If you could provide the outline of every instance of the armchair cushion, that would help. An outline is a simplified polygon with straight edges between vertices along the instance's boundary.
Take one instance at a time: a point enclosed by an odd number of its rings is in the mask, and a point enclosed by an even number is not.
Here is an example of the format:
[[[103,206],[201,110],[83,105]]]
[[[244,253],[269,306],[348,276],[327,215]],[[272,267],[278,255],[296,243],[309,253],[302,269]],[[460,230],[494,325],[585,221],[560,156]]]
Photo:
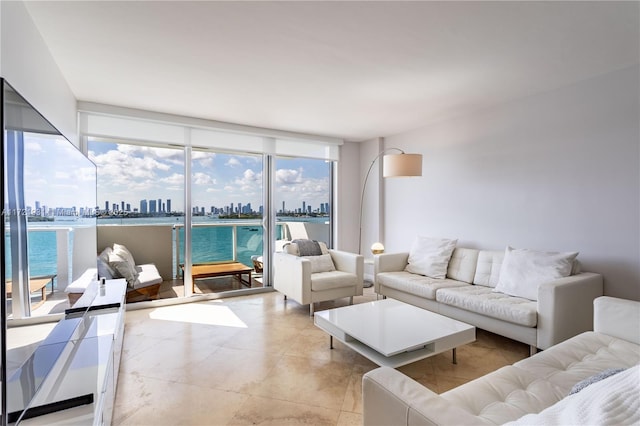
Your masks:
[[[311,270],[312,274],[324,272],[331,272],[336,270],[335,266],[333,262],[330,254],[324,254],[316,256],[310,256],[306,257],[311,261]]]
[[[357,275],[339,271],[335,271],[331,272],[325,272],[311,275],[311,291],[321,291],[339,288],[355,287],[357,283]]]

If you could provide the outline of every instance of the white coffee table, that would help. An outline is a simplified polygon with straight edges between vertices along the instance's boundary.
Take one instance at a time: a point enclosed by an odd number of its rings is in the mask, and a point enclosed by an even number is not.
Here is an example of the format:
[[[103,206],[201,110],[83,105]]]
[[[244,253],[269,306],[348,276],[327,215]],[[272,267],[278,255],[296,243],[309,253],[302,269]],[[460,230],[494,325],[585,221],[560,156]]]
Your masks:
[[[453,349],[453,362],[456,362],[456,347],[475,341],[475,327],[468,324],[392,299],[377,301],[337,308],[314,313],[314,324],[330,335],[330,347],[333,348],[333,337],[380,366],[386,366],[394,368],[414,362]]]

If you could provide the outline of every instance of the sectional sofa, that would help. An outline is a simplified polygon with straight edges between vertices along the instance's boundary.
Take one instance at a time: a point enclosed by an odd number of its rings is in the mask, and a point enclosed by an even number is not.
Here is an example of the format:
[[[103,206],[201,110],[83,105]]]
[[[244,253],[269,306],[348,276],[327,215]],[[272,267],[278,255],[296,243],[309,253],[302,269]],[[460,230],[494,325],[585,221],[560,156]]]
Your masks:
[[[583,333],[524,360],[503,368],[439,395],[394,369],[383,367],[368,372],[363,378],[363,424],[368,425],[493,425],[510,423],[523,425],[570,424],[576,425],[599,424],[640,424],[640,310],[640,302],[601,296],[594,301],[595,310],[593,331]]]
[[[457,247],[446,261],[446,277],[434,278],[407,271],[409,253],[393,253],[376,255],[374,262],[375,279],[374,288],[376,293],[420,307],[530,345],[532,354],[539,348],[545,349],[580,333],[591,329],[593,318],[593,300],[603,294],[603,277],[597,273],[579,272],[579,264],[575,260],[569,276],[545,282],[539,286],[533,300],[494,291],[499,281],[502,264],[506,251],[481,250]]]

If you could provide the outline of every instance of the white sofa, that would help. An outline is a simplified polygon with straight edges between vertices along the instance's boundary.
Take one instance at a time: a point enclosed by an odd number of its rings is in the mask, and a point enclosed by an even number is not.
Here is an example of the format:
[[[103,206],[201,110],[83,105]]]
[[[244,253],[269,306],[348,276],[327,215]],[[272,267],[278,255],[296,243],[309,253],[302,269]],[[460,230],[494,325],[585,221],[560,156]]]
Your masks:
[[[517,424],[640,424],[640,302],[600,296],[595,301],[594,331],[583,333],[524,360],[498,370],[439,395],[394,369],[383,367],[368,372],[363,378],[363,425],[493,425],[516,421]],[[627,370],[588,386],[574,395],[568,395],[577,383],[612,368],[622,368]]]
[[[539,348],[545,349],[591,328],[593,317],[593,300],[603,294],[603,280],[601,274],[578,272],[577,260],[574,266],[573,275],[542,284],[538,288],[537,302],[493,291],[499,279],[500,270],[505,253],[500,251],[479,250],[459,247],[454,250],[449,263],[445,279],[436,279],[405,271],[410,253],[382,254],[375,256],[374,265],[375,276],[374,287],[376,293],[420,307],[530,345],[532,354]]]

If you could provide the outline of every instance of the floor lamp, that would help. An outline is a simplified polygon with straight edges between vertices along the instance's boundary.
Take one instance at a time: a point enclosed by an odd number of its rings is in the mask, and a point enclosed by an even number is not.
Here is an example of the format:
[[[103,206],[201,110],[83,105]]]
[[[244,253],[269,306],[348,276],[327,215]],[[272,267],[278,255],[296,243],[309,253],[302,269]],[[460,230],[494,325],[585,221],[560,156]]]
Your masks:
[[[371,171],[376,161],[383,155],[383,177],[403,177],[422,176],[422,154],[408,154],[398,148],[388,148],[378,154],[371,163],[367,172],[364,182],[360,202],[358,254],[362,254],[362,231],[363,205],[366,187]],[[386,154],[390,151],[398,151],[400,154]],[[372,284],[365,283],[365,287],[371,287]]]

